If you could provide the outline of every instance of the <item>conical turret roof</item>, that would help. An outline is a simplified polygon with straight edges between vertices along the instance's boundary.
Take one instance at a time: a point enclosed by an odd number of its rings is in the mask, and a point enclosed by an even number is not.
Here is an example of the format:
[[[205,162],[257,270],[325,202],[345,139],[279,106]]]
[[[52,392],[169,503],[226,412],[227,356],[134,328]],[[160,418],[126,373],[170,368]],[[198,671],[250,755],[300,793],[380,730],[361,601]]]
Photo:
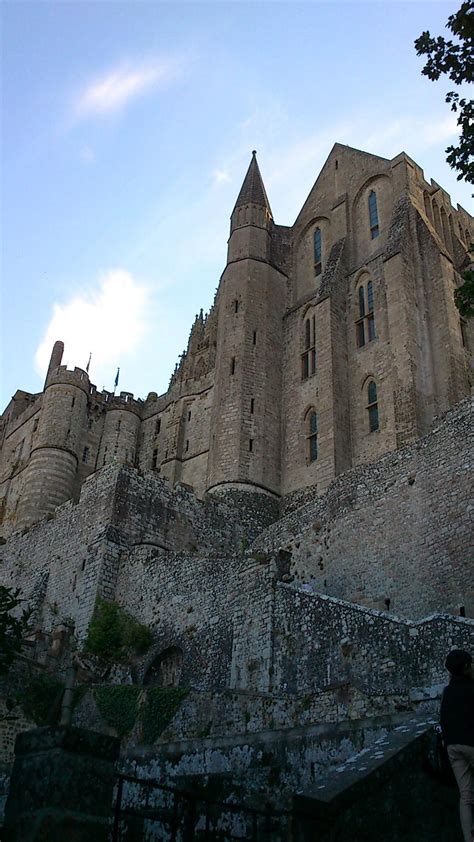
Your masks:
[[[250,164],[237,199],[234,209],[252,203],[265,208],[272,214],[269,202],[258,165],[256,158],[256,151],[253,150]]]

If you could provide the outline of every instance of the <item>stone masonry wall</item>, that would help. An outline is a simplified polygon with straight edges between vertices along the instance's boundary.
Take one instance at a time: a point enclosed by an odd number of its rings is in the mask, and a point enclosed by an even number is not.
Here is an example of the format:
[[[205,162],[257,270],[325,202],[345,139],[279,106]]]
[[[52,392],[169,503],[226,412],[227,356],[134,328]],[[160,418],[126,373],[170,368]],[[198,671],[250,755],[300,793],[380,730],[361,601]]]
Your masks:
[[[416,618],[438,611],[458,614],[463,605],[467,616],[474,616],[474,595],[472,569],[470,515],[472,504],[471,402],[466,400],[449,412],[427,436],[373,463],[344,474],[335,480],[324,497],[319,498],[311,487],[284,500],[285,516],[262,533],[253,545],[255,550],[273,551],[281,547],[293,553],[289,574],[298,583],[308,585],[312,590],[371,607],[384,609],[386,599],[390,599],[390,610],[401,616]]]
[[[453,618],[446,615],[435,615],[420,621],[411,622],[325,596],[296,591],[290,586],[281,583],[277,585],[274,616],[273,653],[273,677],[274,687],[289,693],[310,693],[345,682],[366,693],[388,695],[402,693],[414,688],[428,688],[433,685],[446,683],[447,674],[444,668],[445,655],[453,648],[472,650],[474,646],[474,622],[461,618]]]

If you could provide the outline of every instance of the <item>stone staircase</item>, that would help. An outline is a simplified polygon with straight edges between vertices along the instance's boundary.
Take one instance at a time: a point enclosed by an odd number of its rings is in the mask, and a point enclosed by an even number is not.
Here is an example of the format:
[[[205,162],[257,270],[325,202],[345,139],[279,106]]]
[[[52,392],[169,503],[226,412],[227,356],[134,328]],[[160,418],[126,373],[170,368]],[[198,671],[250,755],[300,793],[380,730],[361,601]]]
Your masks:
[[[186,741],[160,746],[160,757],[128,758],[127,767],[140,777],[152,774],[180,790],[195,793],[196,811],[193,839],[235,839],[304,842],[407,842],[460,842],[457,814],[457,793],[432,780],[422,767],[436,719],[430,714],[404,714],[371,721],[300,728],[228,738]],[[144,819],[142,829],[143,835],[129,838],[168,839],[163,826]],[[307,769],[300,768],[305,756]]]

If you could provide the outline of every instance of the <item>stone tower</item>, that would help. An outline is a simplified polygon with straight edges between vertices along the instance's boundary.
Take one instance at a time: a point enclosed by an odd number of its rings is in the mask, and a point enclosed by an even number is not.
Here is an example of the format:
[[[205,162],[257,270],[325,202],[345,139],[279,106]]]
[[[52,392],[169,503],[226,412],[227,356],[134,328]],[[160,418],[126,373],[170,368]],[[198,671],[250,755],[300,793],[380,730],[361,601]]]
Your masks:
[[[47,374],[38,427],[24,481],[24,492],[19,503],[17,518],[18,528],[26,527],[46,515],[52,513],[57,506],[71,498],[75,491],[75,483],[86,421],[90,382],[86,372],[78,368],[71,371],[61,365],[63,342],[55,342]]]
[[[275,494],[280,494],[281,454],[281,437],[282,319],[285,303],[285,277],[270,261],[272,234],[274,227],[272,214],[254,152],[231,217],[227,265],[221,278],[218,296],[218,322],[214,401],[213,405],[207,487],[211,492],[234,486]]]

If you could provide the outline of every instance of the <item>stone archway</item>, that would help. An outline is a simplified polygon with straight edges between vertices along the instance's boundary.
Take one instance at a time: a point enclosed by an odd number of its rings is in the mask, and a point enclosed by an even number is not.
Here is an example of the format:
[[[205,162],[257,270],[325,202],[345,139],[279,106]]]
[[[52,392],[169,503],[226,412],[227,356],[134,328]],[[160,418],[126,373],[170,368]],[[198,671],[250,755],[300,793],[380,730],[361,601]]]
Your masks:
[[[146,686],[169,687],[178,687],[181,675],[183,656],[183,652],[178,646],[171,646],[159,653],[150,664],[145,673],[143,683]]]

